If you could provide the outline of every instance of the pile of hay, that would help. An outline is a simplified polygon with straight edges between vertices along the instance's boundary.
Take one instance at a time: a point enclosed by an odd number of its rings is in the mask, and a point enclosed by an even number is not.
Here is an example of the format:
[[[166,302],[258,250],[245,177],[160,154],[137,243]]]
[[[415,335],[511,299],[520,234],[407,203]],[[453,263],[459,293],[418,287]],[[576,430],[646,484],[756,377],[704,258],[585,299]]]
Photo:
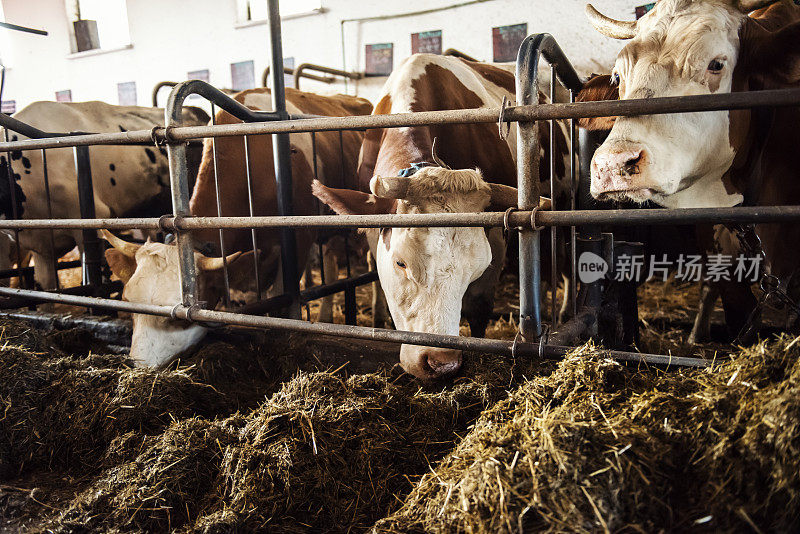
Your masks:
[[[0,515],[25,517],[9,527],[59,531],[132,531],[174,529],[203,532],[262,529],[305,531],[320,528],[330,531],[364,530],[396,508],[424,473],[451,451],[487,406],[506,396],[507,388],[528,376],[553,371],[553,363],[531,364],[493,356],[467,358],[463,377],[446,386],[427,388],[389,366],[378,372],[348,375],[347,368],[330,371],[335,348],[328,342],[321,351],[312,342],[268,331],[261,340],[229,339],[208,344],[188,361],[160,371],[135,369],[121,356],[69,356],[38,334],[16,345],[10,337],[0,352],[0,428]]]
[[[146,436],[130,433],[121,436],[107,449],[105,463],[110,466],[61,513],[44,526],[57,531],[94,530],[148,530],[179,529],[183,531],[216,532],[274,529],[285,532],[364,530],[394,509],[422,475],[451,449],[490,402],[500,396],[509,379],[507,362],[475,361],[476,376],[449,388],[431,391],[381,372],[345,378],[328,372],[300,373],[256,409],[223,419],[190,418],[174,422],[159,435]]]
[[[185,369],[162,372],[131,368],[124,357],[115,355],[75,357],[61,353],[57,348],[47,345],[46,337],[27,334],[34,339],[33,350],[30,343],[14,346],[9,343],[0,353],[0,451],[0,478],[14,477],[31,470],[85,470],[97,465],[106,448],[117,436],[129,432],[148,434],[159,432],[175,419],[197,414],[213,414],[227,404],[225,398],[211,387],[195,381]]]
[[[659,370],[618,364],[587,345],[559,363],[519,361],[497,356],[467,356],[463,375],[450,384],[426,388],[388,364],[371,373],[357,365],[370,349],[361,343],[344,351],[341,344],[272,332],[211,340],[190,359],[160,371],[133,369],[123,356],[68,355],[49,337],[10,323],[0,329],[0,530],[137,532],[167,530],[210,533],[239,531],[418,532],[551,530],[800,530],[800,340],[782,339],[743,350],[709,370]],[[493,326],[492,335],[502,338],[516,327],[510,318]]]
[[[425,476],[396,513],[376,524],[375,532],[422,532],[613,531],[714,530],[797,531],[800,527],[800,369],[798,340],[783,339],[744,350],[713,371],[657,372],[632,368],[600,357],[588,346],[567,357],[553,375],[530,380],[483,414],[471,432],[433,472]]]

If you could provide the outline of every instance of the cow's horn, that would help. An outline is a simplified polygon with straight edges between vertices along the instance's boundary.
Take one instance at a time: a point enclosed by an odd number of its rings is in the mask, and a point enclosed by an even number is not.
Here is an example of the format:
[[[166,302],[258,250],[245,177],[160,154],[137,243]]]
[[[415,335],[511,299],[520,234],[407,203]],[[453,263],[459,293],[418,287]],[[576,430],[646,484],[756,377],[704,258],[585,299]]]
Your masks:
[[[410,179],[403,177],[388,177],[374,176],[370,182],[370,189],[373,194],[378,197],[383,198],[402,199],[406,197],[410,183]]]
[[[516,207],[518,204],[518,192],[517,188],[499,184],[490,183],[491,193],[491,197],[490,204],[497,208],[505,208]]]
[[[745,13],[749,13],[756,10],[766,7],[777,2],[779,0],[738,0],[736,3],[736,7],[740,10]]]
[[[636,34],[637,26],[637,22],[633,21],[621,21],[605,16],[594,8],[591,4],[587,4],[585,9],[587,17],[594,28],[599,32],[609,37],[620,39],[632,39]]]
[[[101,236],[112,245],[112,247],[129,257],[134,258],[141,245],[123,240],[111,232],[105,229],[100,229]]]
[[[200,254],[197,258],[197,265],[200,270],[209,271],[214,271],[222,269],[225,264],[229,265],[239,257],[243,253],[239,252],[235,252],[225,257],[208,257]]]
[[[491,189],[491,195],[490,206],[496,211],[503,210],[518,206],[518,191],[516,188],[499,184],[489,184]],[[545,197],[540,197],[539,208],[546,210],[551,210],[551,202],[549,198]]]
[[[434,137],[431,149],[433,162],[440,167],[452,170],[450,167],[439,158],[436,149],[437,137]]]

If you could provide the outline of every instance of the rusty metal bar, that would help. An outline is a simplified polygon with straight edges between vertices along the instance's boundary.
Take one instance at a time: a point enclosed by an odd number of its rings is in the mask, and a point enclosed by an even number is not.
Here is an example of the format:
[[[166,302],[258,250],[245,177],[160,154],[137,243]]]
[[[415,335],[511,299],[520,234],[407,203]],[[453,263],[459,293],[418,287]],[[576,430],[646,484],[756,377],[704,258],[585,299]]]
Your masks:
[[[246,173],[248,197],[248,208],[250,217],[254,217],[253,184],[250,166],[249,143],[248,135],[243,137],[244,147],[244,160]],[[251,233],[254,267],[255,284],[257,299],[260,300],[262,295],[261,278],[259,266],[259,254],[257,233],[255,228],[251,228]]]
[[[286,105],[283,71],[283,59],[279,0],[267,0],[269,12],[269,22],[271,47],[272,83],[271,100],[274,112],[279,120],[288,120]],[[284,217],[293,215],[293,182],[289,135],[285,133],[272,134],[273,161],[277,191],[277,199],[278,215]],[[299,276],[297,262],[297,248],[295,230],[285,226],[280,229],[281,258],[283,291],[292,297],[292,303],[286,311],[290,318],[299,318],[301,313],[299,298]]]
[[[352,72],[310,63],[302,63],[295,68],[293,72],[294,76],[294,84],[296,89],[300,89],[300,85],[299,83],[301,76],[303,77],[312,78],[312,75],[305,74],[304,70],[311,70],[328,74],[330,74],[352,80],[359,80],[364,78],[364,74],[359,72]],[[328,78],[332,81],[325,83],[331,83],[336,80]],[[320,79],[320,81],[327,81],[324,79]],[[314,79],[322,78],[320,77],[315,77]]]
[[[12,149],[7,149],[5,153],[6,163],[6,177],[9,189],[9,195],[11,203],[11,214],[14,220],[20,218],[17,193],[17,185],[12,166]],[[23,277],[23,271],[21,246],[20,242],[19,229],[14,228],[14,236],[17,267],[20,286],[25,287],[26,283]],[[3,129],[5,142],[8,143],[9,137],[9,126]],[[0,117],[11,118],[4,114],[0,113]]]
[[[220,253],[222,258],[223,268],[223,273],[224,295],[223,302],[226,308],[230,306],[231,294],[230,281],[227,258],[227,248],[225,242],[223,229],[219,229]],[[216,207],[218,217],[222,217],[222,202],[219,181],[218,156],[215,138],[211,138],[213,167]],[[215,104],[211,102],[211,118],[212,124],[216,124]],[[246,162],[248,157],[245,157]]]
[[[537,340],[542,335],[541,318],[541,271],[541,253],[540,232],[528,227],[519,230],[519,299],[520,303],[519,330],[524,340],[531,342]],[[540,197],[540,163],[539,122],[518,123],[517,134],[517,169],[518,207],[522,210],[531,210],[539,205]],[[518,53],[516,68],[516,101],[523,105],[533,105],[539,103],[538,78],[539,44],[534,36],[529,36],[523,42]]]
[[[189,204],[190,198],[186,145],[179,141],[170,141],[167,145],[168,158],[170,177],[170,188],[174,218],[191,216]],[[175,233],[178,252],[178,276],[181,289],[181,302],[187,307],[198,305],[197,276],[194,252],[194,238],[190,233],[182,232],[177,227]],[[200,92],[207,88],[197,81],[191,81],[177,85],[171,92],[165,110],[165,125],[169,128],[181,125],[184,100],[194,92]],[[237,107],[228,105],[232,110]]]
[[[321,76],[305,73],[301,74],[305,78],[317,81],[328,84],[334,83],[335,78],[327,76]],[[267,66],[262,74],[262,87],[268,87],[267,83],[268,81],[271,70],[271,66]],[[288,67],[284,66],[283,70],[285,74],[289,74],[295,76],[297,76],[295,69]]]
[[[235,229],[292,227],[297,228],[370,228],[393,227],[503,227],[504,212],[484,212],[478,213],[387,214],[375,215],[271,216],[247,217],[203,217],[183,216],[162,218],[163,226],[170,231],[185,231],[208,228],[230,228]],[[702,224],[712,223],[717,224],[744,222],[775,223],[800,220],[800,205],[717,208],[615,210],[537,211],[536,216],[536,226],[609,225],[613,226],[642,225]],[[116,219],[58,219],[0,220],[0,229],[86,228],[127,229],[160,229],[158,218],[120,218]],[[521,210],[510,214],[509,222],[513,227],[531,228],[531,210]]]
[[[81,217],[90,221],[96,216],[90,156],[88,145],[74,148],[74,154],[77,182],[79,208]],[[82,284],[87,285],[98,285],[102,283],[102,245],[96,231],[85,228],[82,232]]]
[[[800,104],[800,88],[761,91],[614,101],[603,101],[545,104],[511,107],[506,110],[504,120],[511,122],[655,114],[663,114],[763,107],[777,107],[796,106]],[[496,123],[501,109],[481,108],[477,109],[436,111],[385,115],[309,118],[291,115],[289,120],[279,120],[210,126],[175,127],[170,130],[169,137],[173,141],[212,137],[237,136],[253,134],[292,133],[349,129],[387,128],[449,124]],[[164,127],[156,127],[154,131],[149,130],[65,136],[0,143],[0,151],[69,147],[83,145],[104,145],[150,143],[155,139],[162,142],[166,139]],[[203,81],[182,82],[206,85],[224,97],[229,98]]]
[[[161,81],[156,84],[153,89],[151,95],[152,103],[152,107],[158,107],[158,95],[160,90],[164,87],[172,87],[176,86],[180,82],[168,81]]]
[[[256,316],[192,308],[144,304],[100,298],[0,287],[0,295],[49,302],[59,302],[75,306],[105,308],[119,311],[168,317],[172,316],[183,320],[208,322],[256,328],[264,328],[349,338],[464,350],[527,357],[561,358],[572,351],[574,347],[560,346],[523,342],[515,342],[501,340],[444,335],[324,323],[312,323],[300,320]],[[600,355],[618,360],[667,366],[710,367],[712,362],[702,359],[606,350],[597,350]]]
[[[558,277],[557,252],[557,227],[554,226],[550,228],[551,254],[550,253],[551,270],[551,328],[555,328],[558,322],[557,305],[557,289]],[[549,129],[549,170],[550,190],[549,192],[552,203],[552,209],[559,209],[556,205],[556,188],[555,155],[556,145],[555,141],[556,125],[555,120],[552,119],[548,121]],[[556,66],[551,64],[550,67],[550,102],[555,103],[556,99]]]
[[[574,317],[577,313],[577,249],[576,245],[577,235],[577,230],[575,226],[570,227],[570,258],[571,262],[570,271],[571,280],[570,285],[570,293],[571,315]],[[570,137],[569,141],[570,147],[570,203],[569,210],[576,211],[577,176],[576,169],[575,120],[569,118]],[[573,103],[575,98],[575,91],[569,90],[570,103]]]
[[[82,262],[79,260],[69,260],[71,261],[56,262],[56,272],[60,270],[81,267]],[[18,268],[10,268],[12,269],[0,270],[0,280],[18,276]],[[34,267],[24,267],[22,270],[23,276],[32,275]]]
[[[43,181],[45,189],[46,203],[47,204],[48,218],[53,219],[52,201],[49,178],[46,150],[42,149],[41,152],[43,175]],[[58,258],[56,253],[54,228],[50,228],[49,235],[52,268],[55,275],[55,289],[60,289],[60,282],[58,276]]]

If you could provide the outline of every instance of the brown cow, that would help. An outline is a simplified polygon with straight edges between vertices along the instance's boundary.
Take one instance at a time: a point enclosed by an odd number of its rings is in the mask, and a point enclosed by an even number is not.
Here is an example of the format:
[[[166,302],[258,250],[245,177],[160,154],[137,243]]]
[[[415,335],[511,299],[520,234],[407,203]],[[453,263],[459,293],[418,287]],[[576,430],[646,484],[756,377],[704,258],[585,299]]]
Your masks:
[[[628,199],[639,202],[649,199],[668,207],[728,207],[743,203],[753,205],[800,204],[800,186],[794,175],[800,162],[797,125],[800,121],[800,106],[774,112],[743,110],[627,117],[617,119],[606,142],[595,153],[592,166],[592,194],[599,199]],[[736,2],[660,0],[651,12],[637,22],[615,21],[587,6],[590,19],[598,30],[612,37],[632,40],[620,51],[613,74],[622,98],[627,99],[796,87],[800,84],[800,8],[789,0],[741,0]],[[763,224],[754,229],[763,244],[768,269],[790,289],[799,258],[795,249],[784,245],[800,240],[800,228],[795,224]]]
[[[361,151],[359,173],[362,191],[372,191],[372,195],[315,186],[315,194],[340,214],[388,212],[406,213],[468,212],[503,209],[516,204],[516,178],[516,133],[513,127],[506,141],[499,137],[496,124],[466,124],[370,130]],[[493,306],[494,290],[505,259],[506,244],[500,229],[486,231],[473,228],[420,228],[416,229],[383,229],[379,244],[377,230],[369,233],[370,246],[376,257],[378,271],[395,324],[400,329],[423,332],[458,335],[463,301],[463,315],[469,320],[473,336],[483,336]],[[499,107],[504,96],[513,100],[515,87],[513,73],[495,66],[440,55],[418,54],[410,57],[393,72],[386,83],[374,114],[401,113],[437,110]],[[458,371],[461,360],[460,351],[404,345],[401,349],[401,363],[407,371],[423,379],[444,377]],[[410,177],[397,177],[401,170],[434,160],[433,149],[435,139],[438,159],[454,170],[436,166],[424,167]],[[558,177],[564,179],[566,142],[561,129],[556,127],[558,154],[556,160]],[[540,143],[543,151],[542,176],[548,176],[549,138],[546,128],[541,128]]]
[[[176,246],[150,242],[141,246],[125,242],[105,232],[105,235],[115,248],[106,251],[110,266],[125,283],[123,298],[128,301],[165,305],[180,303]],[[137,365],[159,366],[169,362],[179,353],[196,344],[207,332],[203,326],[173,321],[167,318],[133,314],[134,327],[131,354]],[[244,137],[217,137],[216,146],[222,216],[249,216],[248,186],[246,176]],[[254,215],[259,216],[277,215],[277,188],[274,173],[271,135],[254,135],[247,138],[253,193]],[[316,138],[317,166],[321,179],[335,183],[344,175],[348,184],[354,184],[357,156],[363,136],[360,132],[344,132],[341,153],[338,133],[317,133]],[[310,192],[314,177],[311,133],[290,135],[294,214],[317,215],[316,202]],[[343,95],[327,97],[287,88],[286,93],[287,110],[291,113],[342,116],[369,114],[372,105],[364,99]],[[206,139],[203,158],[190,203],[191,213],[196,216],[217,216],[212,141]],[[224,230],[225,253],[230,254],[231,282],[234,287],[247,287],[254,277],[252,257],[248,262],[241,253],[252,248],[251,230]],[[196,252],[199,299],[213,306],[220,301],[222,257],[211,258]],[[257,233],[260,261],[259,275],[264,279],[264,288],[279,278],[280,263],[278,231],[272,229],[260,229]],[[234,98],[250,108],[264,110],[272,109],[268,89],[260,88],[237,93]],[[298,266],[304,266],[317,232],[306,229],[297,231]],[[207,229],[195,233],[197,242],[210,244],[219,252],[219,230]],[[240,122],[221,110],[216,117],[217,125]]]

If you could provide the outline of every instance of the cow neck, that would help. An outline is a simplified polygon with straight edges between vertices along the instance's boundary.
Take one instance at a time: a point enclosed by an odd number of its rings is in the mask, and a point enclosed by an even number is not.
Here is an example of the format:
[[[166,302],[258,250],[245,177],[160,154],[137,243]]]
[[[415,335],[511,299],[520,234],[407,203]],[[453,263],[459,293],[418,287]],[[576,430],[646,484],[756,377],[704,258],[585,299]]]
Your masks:
[[[752,113],[755,131],[753,140],[749,148],[747,158],[744,165],[738,170],[731,169],[731,174],[736,174],[739,178],[738,182],[744,185],[742,206],[756,206],[758,203],[763,180],[762,164],[763,160],[763,154],[775,120],[775,108],[755,108]]]

